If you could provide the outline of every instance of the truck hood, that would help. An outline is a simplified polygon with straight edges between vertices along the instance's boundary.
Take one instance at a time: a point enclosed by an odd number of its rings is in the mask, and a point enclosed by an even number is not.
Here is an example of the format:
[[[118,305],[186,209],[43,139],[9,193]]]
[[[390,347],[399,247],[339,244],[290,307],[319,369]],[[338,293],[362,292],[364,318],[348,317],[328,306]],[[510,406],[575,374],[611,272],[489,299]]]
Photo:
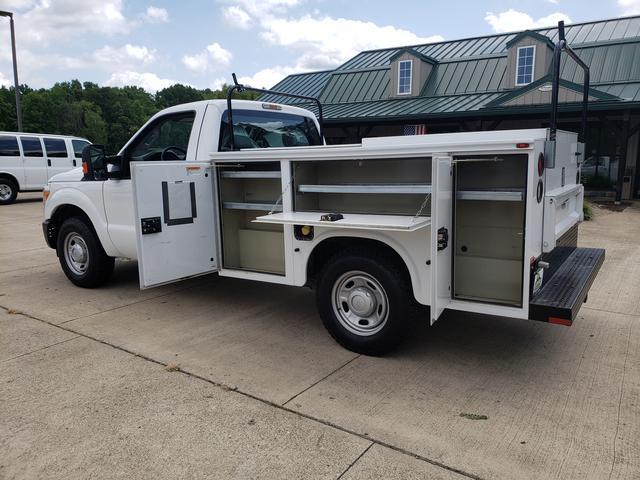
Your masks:
[[[81,181],[84,175],[82,171],[82,166],[65,172],[63,172],[55,175],[49,179],[49,183],[68,182],[77,182]]]

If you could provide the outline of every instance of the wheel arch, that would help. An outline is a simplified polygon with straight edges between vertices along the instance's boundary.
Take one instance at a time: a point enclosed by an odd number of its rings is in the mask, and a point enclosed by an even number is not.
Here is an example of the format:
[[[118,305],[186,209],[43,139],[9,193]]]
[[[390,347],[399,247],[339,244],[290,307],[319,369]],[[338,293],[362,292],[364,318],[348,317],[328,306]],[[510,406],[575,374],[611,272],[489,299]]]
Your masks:
[[[21,189],[20,183],[16,176],[10,173],[2,171],[0,171],[0,178],[7,179],[13,182],[16,186],[19,192]]]
[[[406,276],[412,287],[414,298],[421,303],[427,301],[422,294],[423,288],[419,273],[408,252],[400,245],[388,238],[371,236],[337,234],[325,237],[315,245],[307,257],[305,273],[305,284],[314,288],[323,265],[335,254],[347,248],[351,249],[356,248],[363,252],[374,250],[379,254],[383,254],[396,263]]]

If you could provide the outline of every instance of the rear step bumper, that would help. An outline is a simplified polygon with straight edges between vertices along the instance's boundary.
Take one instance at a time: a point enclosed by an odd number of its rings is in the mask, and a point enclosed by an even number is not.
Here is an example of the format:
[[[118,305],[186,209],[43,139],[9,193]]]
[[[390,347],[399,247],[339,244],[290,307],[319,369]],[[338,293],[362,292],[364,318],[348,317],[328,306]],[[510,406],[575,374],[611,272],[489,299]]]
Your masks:
[[[531,319],[570,326],[575,318],[582,304],[586,298],[589,290],[605,258],[605,249],[589,248],[575,248],[573,249],[563,249],[562,256],[554,258],[558,266],[554,268],[551,277],[545,280],[544,284],[536,294],[532,296],[529,305],[529,318]]]

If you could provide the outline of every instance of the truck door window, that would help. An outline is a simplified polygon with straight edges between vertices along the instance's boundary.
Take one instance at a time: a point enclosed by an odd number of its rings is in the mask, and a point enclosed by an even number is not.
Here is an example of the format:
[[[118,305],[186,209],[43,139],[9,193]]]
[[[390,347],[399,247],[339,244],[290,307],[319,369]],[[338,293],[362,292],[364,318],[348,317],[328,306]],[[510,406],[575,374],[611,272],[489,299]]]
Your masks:
[[[82,158],[82,152],[85,147],[90,144],[89,142],[82,140],[74,140],[76,139],[72,140],[72,144],[74,151],[75,158]]]
[[[234,141],[236,148],[261,148],[298,146],[321,145],[322,141],[315,123],[312,118],[306,116],[272,111],[233,109]],[[228,120],[228,112],[225,111],[222,118],[219,151],[226,151],[231,149]]]
[[[57,158],[66,158],[68,155],[66,146],[65,141],[61,139],[49,138],[44,138],[45,149],[48,157]]]
[[[35,137],[20,137],[20,139],[25,157],[42,157],[43,153],[42,146],[39,138]]]
[[[16,137],[14,136],[0,136],[0,156],[19,156],[20,153]]]
[[[159,118],[146,128],[132,143],[127,149],[128,153],[128,160],[133,161],[183,160],[186,158],[190,136],[195,117],[195,112],[186,112],[168,115]]]

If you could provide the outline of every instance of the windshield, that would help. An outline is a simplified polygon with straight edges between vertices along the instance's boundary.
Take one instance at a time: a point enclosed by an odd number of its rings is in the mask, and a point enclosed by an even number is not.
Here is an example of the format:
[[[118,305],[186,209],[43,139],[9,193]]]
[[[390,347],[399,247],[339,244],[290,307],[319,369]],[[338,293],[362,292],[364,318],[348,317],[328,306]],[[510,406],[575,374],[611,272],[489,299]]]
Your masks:
[[[289,147],[298,146],[321,145],[322,142],[315,123],[312,118],[306,116],[279,112],[233,109],[234,140],[236,149],[248,148]],[[228,121],[228,112],[224,111],[222,119],[220,142],[220,151],[226,151],[231,149]]]

